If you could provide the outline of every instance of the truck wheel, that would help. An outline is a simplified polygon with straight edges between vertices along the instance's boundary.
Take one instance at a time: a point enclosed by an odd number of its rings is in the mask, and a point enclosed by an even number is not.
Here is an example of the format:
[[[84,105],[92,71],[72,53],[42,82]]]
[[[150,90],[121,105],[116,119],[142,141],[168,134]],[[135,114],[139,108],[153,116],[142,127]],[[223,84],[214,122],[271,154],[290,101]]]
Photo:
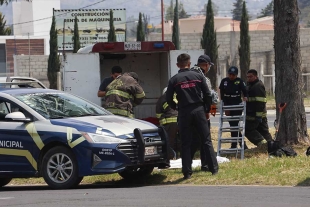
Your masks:
[[[13,178],[11,178],[0,178],[0,187],[2,187],[8,184],[8,182],[9,184],[12,179]]]
[[[70,149],[62,146],[58,146],[51,149],[44,155],[41,168],[43,177],[45,181],[51,188],[56,189],[64,189],[76,187],[80,183],[83,178],[78,176],[78,167],[77,162],[73,153]]]
[[[125,168],[125,170],[121,172],[119,172],[119,175],[125,179],[131,180],[134,179],[140,179],[150,175],[153,171],[154,167],[146,166],[142,166],[144,167],[129,167]]]

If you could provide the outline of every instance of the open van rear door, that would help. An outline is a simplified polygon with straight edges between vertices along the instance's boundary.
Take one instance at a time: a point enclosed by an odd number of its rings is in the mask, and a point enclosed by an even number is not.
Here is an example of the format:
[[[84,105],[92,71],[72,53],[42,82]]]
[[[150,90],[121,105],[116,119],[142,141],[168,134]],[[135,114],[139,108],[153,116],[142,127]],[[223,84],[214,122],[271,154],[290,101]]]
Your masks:
[[[170,77],[171,77],[178,73],[179,68],[176,65],[177,61],[177,57],[181,54],[185,53],[190,55],[191,57],[191,67],[192,67],[196,64],[199,57],[199,56],[204,54],[204,50],[202,49],[200,50],[173,50],[169,51],[170,53],[170,58],[169,62],[170,66],[170,73],[171,71]]]
[[[101,98],[98,98],[97,95],[98,90],[101,83],[100,80],[100,62],[99,53],[90,53],[86,54],[66,54],[66,59],[65,59],[63,72],[64,76],[63,79],[64,91],[74,94],[92,102],[100,106],[101,106]]]

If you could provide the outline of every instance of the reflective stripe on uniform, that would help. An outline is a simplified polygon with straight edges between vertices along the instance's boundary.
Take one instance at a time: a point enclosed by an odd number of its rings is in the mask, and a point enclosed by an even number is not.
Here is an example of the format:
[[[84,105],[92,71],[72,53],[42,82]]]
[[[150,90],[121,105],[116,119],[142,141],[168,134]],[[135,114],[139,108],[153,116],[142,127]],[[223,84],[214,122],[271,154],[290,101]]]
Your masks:
[[[246,120],[254,121],[256,118],[257,117],[247,116],[246,115]]]
[[[160,118],[162,115],[162,113],[158,114],[156,114],[156,118]]]
[[[164,125],[169,123],[173,123],[177,122],[177,117],[173,117],[169,118],[165,118],[160,120],[159,119],[160,125]]]
[[[167,102],[166,101],[163,105],[163,108],[164,110],[169,106]]]
[[[262,117],[263,116],[263,112],[256,112],[256,116],[258,117]]]
[[[35,125],[32,123],[30,123],[26,125],[26,129],[29,134],[32,138],[37,146],[40,150],[44,147],[44,144],[37,131],[36,130]]]
[[[27,150],[8,149],[6,148],[0,148],[0,154],[4,155],[17,156],[26,157],[27,161],[28,160],[35,170],[37,170],[37,163],[35,159],[33,157],[31,153]]]
[[[253,102],[257,101],[258,102],[262,102],[266,103],[267,102],[267,98],[263,97],[249,97],[248,100],[248,102]]]
[[[68,145],[72,148],[73,148],[77,145],[86,140],[85,139],[82,135],[80,138],[79,138],[73,141],[72,140],[72,132],[73,128],[67,127],[67,137]]]
[[[176,97],[177,96],[175,92],[173,96],[173,100],[177,105],[178,103],[178,101]]]
[[[133,114],[132,114],[126,110],[119,109],[107,108],[106,108],[108,111],[116,115],[120,115],[125,116],[132,118],[133,118]]]
[[[133,98],[132,95],[131,95],[128,93],[123,91],[117,90],[109,90],[106,94],[106,96],[113,95],[113,94],[121,96],[128,99],[132,99]]]
[[[141,98],[145,97],[145,93],[143,92],[139,94],[136,94],[135,97],[137,98]]]

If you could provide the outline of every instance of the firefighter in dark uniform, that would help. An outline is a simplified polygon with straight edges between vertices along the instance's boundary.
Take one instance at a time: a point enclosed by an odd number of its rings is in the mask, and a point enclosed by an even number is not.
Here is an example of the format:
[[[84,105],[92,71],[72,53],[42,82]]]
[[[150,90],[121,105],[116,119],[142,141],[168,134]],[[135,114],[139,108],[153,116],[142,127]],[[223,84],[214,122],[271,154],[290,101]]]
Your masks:
[[[246,109],[246,114],[245,135],[248,140],[257,146],[263,145],[267,141],[272,141],[272,137],[269,131],[267,116],[266,103],[267,102],[266,97],[266,91],[263,83],[258,79],[257,75],[257,71],[251,68],[247,73],[247,81],[248,83],[247,87],[248,95],[248,99]]]
[[[133,112],[133,107],[137,106],[137,105],[141,104],[145,96],[145,94],[142,88],[138,82],[138,75],[134,72],[131,72],[120,75],[107,86],[106,97],[106,109],[115,115],[119,115],[128,117],[132,118],[134,117]]]
[[[228,77],[224,78],[221,82],[219,87],[220,91],[221,99],[223,101],[224,105],[239,105],[242,101],[242,96],[240,95],[243,95],[243,101],[247,101],[247,94],[246,85],[242,79],[238,77],[238,68],[234,66],[233,66],[229,68],[228,73]],[[242,111],[235,111],[231,110],[233,111],[225,111],[226,116],[237,116],[242,114]],[[239,132],[231,132],[231,137],[240,137],[243,135]],[[229,121],[229,123],[231,127],[239,125],[239,121]],[[237,148],[237,142],[235,142],[231,144],[231,148]],[[247,145],[245,143],[244,145],[244,149],[248,149]],[[241,142],[239,142],[239,143],[241,147]]]
[[[178,156],[179,149],[177,140],[177,136],[178,128],[177,121],[178,111],[171,108],[168,104],[166,98],[166,96],[167,86],[163,91],[162,95],[158,100],[156,104],[156,116],[159,120],[160,125],[164,127],[167,132],[169,139],[169,143],[175,154],[173,154],[172,158],[177,158]],[[175,103],[177,103],[176,96],[174,99]]]
[[[214,175],[218,173],[218,165],[211,139],[210,130],[208,126],[207,117],[205,116],[210,116],[209,112],[212,100],[211,99],[211,92],[207,85],[206,80],[203,75],[190,70],[190,56],[187,54],[180,54],[177,59],[177,65],[180,69],[176,75],[169,80],[166,96],[168,105],[173,109],[176,109],[177,105],[173,100],[174,94],[176,92],[178,103],[178,121],[179,129],[182,145],[182,151],[181,155],[182,159],[182,172],[184,176],[184,179],[189,179],[192,174],[192,168],[191,147],[193,139],[193,131],[195,130],[199,133],[199,137],[204,148],[206,154],[208,167],[212,174]]]
[[[201,74],[205,77],[207,85],[211,92],[212,99],[212,103],[215,107],[213,108],[216,108],[216,104],[218,103],[218,95],[213,89],[212,91],[212,87],[210,79],[206,76],[209,71],[214,64],[213,62],[212,64],[210,57],[207,55],[202,55],[198,58],[196,66],[195,64],[190,70],[197,72]],[[207,161],[204,149],[201,144],[199,138],[198,133],[195,132],[195,139],[192,144],[191,153],[192,160],[198,148],[200,149],[201,169],[203,171],[209,171],[207,164]],[[210,129],[210,119],[208,119],[208,126]],[[216,111],[213,112],[216,113]]]

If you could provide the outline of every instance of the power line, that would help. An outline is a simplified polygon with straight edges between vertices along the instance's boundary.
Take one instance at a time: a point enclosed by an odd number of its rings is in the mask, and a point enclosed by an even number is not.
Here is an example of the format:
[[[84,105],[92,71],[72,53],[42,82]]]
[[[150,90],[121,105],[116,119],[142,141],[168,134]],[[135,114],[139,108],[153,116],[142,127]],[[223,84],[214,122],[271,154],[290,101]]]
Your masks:
[[[48,19],[54,17],[52,16],[50,17],[48,17],[35,20],[24,22],[17,23],[13,24],[11,24],[8,26],[19,25],[29,23],[40,21]],[[101,0],[101,1],[85,6],[78,9],[76,10],[87,8],[103,2],[107,0]],[[58,16],[73,12],[74,11],[71,11],[69,12],[64,13],[57,15],[54,16]]]

